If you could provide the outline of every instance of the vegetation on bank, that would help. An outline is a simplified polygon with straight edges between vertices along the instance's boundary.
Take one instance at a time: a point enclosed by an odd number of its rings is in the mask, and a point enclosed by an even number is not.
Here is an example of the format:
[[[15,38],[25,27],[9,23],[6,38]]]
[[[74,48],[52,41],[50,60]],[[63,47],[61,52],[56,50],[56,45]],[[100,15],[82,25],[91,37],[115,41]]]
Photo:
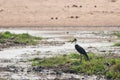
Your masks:
[[[120,40],[120,32],[118,32],[114,34],[117,36]],[[120,42],[118,42],[113,45],[114,46],[120,46]]]
[[[7,31],[5,32],[1,32],[0,35],[0,44],[6,44],[4,43],[15,44],[19,44],[23,45],[21,44],[26,45],[33,45],[38,43],[38,39],[39,40],[43,39],[40,37],[36,37],[32,36],[27,33],[19,34],[9,33],[11,32]]]
[[[105,78],[112,79],[120,79],[120,58],[117,58],[116,56],[116,58],[112,56],[106,56],[96,55],[91,53],[87,54],[89,55],[91,60],[90,61],[90,62],[85,60],[83,56],[83,59],[81,64],[80,61],[80,57],[79,59],[80,55],[78,54],[72,53],[68,55],[59,55],[55,57],[40,59],[32,59],[32,66],[39,66],[44,68],[48,67],[47,68],[59,69],[65,72],[75,73],[79,74],[80,72],[80,74],[91,75],[95,74],[96,75],[104,75],[107,77]]]
[[[120,42],[118,42],[113,45],[114,46],[120,46]]]
[[[119,39],[120,37],[120,32],[118,32],[116,33],[115,34]]]
[[[5,80],[7,79],[0,78],[0,80]]]

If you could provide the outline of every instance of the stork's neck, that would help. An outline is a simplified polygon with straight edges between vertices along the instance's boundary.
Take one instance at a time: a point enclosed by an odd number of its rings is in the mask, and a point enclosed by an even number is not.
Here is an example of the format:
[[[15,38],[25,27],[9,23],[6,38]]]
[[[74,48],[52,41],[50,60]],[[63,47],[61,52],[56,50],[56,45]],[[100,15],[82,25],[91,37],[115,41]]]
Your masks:
[[[75,45],[77,45],[77,41],[75,41]]]

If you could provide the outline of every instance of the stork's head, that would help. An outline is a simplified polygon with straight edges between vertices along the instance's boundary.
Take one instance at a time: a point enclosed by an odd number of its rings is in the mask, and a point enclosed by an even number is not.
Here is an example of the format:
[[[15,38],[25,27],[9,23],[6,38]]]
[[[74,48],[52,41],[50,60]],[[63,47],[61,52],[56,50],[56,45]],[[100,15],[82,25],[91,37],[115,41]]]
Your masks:
[[[76,44],[77,39],[75,37],[72,42],[72,43],[75,42]]]

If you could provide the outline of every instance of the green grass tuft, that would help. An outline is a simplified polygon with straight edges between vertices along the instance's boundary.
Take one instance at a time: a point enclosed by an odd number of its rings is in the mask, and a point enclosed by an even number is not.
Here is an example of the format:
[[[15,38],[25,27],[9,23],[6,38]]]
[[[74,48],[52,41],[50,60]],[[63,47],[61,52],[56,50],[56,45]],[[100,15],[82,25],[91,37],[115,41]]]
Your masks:
[[[120,42],[116,43],[112,46],[120,46]]]
[[[6,80],[8,79],[0,78],[0,80]]]
[[[120,32],[118,32],[113,35],[115,35],[120,38]]]
[[[29,45],[33,45],[38,43],[38,39],[39,40],[43,39],[40,37],[36,37],[32,36],[27,33],[19,34],[9,33],[11,32],[8,31],[0,33],[0,43],[2,44],[8,42],[10,42],[16,44],[22,44]]]
[[[61,65],[63,65],[69,61],[70,60],[66,57],[61,55],[59,56],[50,58],[42,59],[38,60],[40,61],[33,60],[35,59],[32,60],[33,62],[32,66],[36,66],[37,64],[37,66],[46,67],[53,67]]]
[[[120,40],[120,32],[118,32],[113,35],[117,36]],[[114,46],[120,46],[120,42],[118,42],[113,45]]]

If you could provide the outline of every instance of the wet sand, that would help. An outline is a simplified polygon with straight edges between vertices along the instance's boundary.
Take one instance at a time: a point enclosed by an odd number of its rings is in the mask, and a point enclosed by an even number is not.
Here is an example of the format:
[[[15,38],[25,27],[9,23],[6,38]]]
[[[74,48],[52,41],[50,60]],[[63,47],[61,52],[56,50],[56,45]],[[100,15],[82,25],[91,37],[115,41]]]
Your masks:
[[[28,30],[26,29],[31,30],[40,30],[41,32],[41,30],[45,31],[45,30],[49,31],[53,30],[54,31],[58,30],[57,31],[61,30],[62,31],[120,31],[120,26],[42,26],[44,27],[40,26],[0,26],[0,29],[16,29],[17,30],[21,29],[25,30],[23,29]]]

